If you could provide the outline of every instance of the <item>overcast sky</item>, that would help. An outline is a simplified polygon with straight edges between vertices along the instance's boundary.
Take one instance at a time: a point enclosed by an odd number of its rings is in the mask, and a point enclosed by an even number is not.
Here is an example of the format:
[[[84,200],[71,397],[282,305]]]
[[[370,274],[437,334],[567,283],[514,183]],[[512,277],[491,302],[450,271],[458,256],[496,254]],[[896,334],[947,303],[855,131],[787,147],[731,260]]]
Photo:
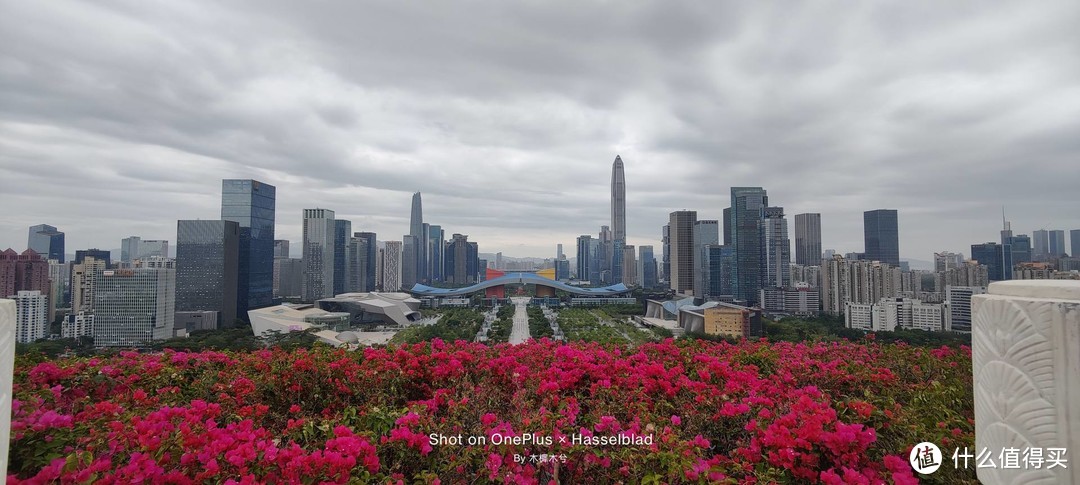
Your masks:
[[[422,190],[426,221],[479,242],[480,251],[549,258],[561,242],[572,257],[575,238],[608,224],[610,171],[616,153],[625,160],[629,244],[654,244],[659,257],[661,228],[672,210],[695,209],[700,219],[719,219],[733,185],[762,186],[788,214],[822,212],[823,246],[841,251],[862,251],[862,211],[881,208],[899,209],[901,257],[928,260],[936,250],[970,252],[970,244],[998,240],[1003,204],[1016,231],[1080,228],[1080,2],[726,2],[305,2],[264,0],[245,2],[148,1],[88,2],[0,0],[0,247],[26,248],[27,226],[47,222],[67,233],[67,253],[86,247],[115,248],[128,235],[175,241],[176,219],[219,218],[221,178],[252,178],[277,186],[277,238],[300,242],[302,208],[323,207],[386,240],[407,233],[411,192]]]

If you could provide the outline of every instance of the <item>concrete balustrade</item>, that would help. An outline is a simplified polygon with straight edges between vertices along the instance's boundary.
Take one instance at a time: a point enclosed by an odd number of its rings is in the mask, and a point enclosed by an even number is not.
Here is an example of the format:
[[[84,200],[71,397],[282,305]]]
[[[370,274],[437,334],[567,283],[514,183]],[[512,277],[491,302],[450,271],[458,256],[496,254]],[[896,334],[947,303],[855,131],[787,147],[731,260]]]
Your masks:
[[[988,450],[996,467],[977,468],[978,478],[984,484],[1080,484],[1080,281],[1026,280],[992,283],[987,294],[972,296],[973,319],[972,325],[975,426],[975,454]],[[1019,450],[1021,458],[1018,468],[1004,468],[1000,455],[1007,450]],[[1037,468],[1022,458],[1029,449],[1040,449],[1044,462]],[[1050,449],[1064,449],[1065,467],[1057,466],[1050,469]],[[950,460],[952,450],[947,451],[946,461]]]
[[[12,391],[16,337],[16,306],[14,301],[10,300],[0,299],[0,483],[6,479],[10,439],[10,427],[12,403]]]

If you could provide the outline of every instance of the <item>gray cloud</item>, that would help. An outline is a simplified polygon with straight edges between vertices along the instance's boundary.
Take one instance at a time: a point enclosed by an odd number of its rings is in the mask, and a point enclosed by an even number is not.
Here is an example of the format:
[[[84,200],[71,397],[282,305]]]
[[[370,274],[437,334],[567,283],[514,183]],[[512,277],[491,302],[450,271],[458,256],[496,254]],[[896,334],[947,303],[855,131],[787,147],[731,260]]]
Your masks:
[[[998,239],[1000,206],[1007,206],[1015,229],[1080,228],[1080,91],[1074,81],[1080,77],[1080,7],[1073,2],[912,4],[635,2],[616,6],[605,2],[428,4],[349,2],[310,4],[264,0],[245,4],[6,2],[0,32],[0,245],[23,248],[27,226],[45,222],[67,231],[69,248],[116,247],[127,234],[174,240],[176,219],[217,217],[221,178],[255,178],[278,186],[278,237],[299,241],[301,208],[323,206],[388,240],[406,232],[410,193],[423,191],[426,219],[479,241],[483,252],[544,256],[607,223],[610,162],[619,153],[626,163],[630,243],[656,245],[670,210],[697,209],[701,218],[719,219],[733,185],[761,185],[788,213],[823,212],[823,245],[843,251],[861,250],[861,211],[883,207],[900,209],[902,256],[926,260],[934,250],[966,251],[971,243]]]

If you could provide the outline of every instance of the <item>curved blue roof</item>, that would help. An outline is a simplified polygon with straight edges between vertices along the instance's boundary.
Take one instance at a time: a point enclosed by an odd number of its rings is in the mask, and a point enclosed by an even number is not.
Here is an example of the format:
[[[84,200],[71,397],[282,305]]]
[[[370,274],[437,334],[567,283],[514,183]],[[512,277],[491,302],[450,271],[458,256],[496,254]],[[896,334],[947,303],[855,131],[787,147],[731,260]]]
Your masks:
[[[517,272],[519,273],[510,273],[494,279],[481,282],[467,287],[450,289],[430,287],[426,285],[418,284],[408,291],[414,295],[427,296],[460,296],[477,292],[493,287],[510,284],[537,284],[565,291],[578,296],[615,296],[631,291],[622,283],[600,288],[584,288],[573,286],[532,273]]]

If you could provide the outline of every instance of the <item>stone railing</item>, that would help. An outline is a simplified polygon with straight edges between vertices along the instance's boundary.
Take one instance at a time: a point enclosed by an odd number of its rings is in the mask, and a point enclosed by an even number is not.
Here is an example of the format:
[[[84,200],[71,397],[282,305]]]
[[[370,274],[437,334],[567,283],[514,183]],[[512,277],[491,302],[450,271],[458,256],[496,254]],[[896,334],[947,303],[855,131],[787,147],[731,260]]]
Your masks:
[[[992,283],[987,294],[972,296],[973,371],[975,399],[975,454],[988,450],[996,467],[977,468],[979,481],[988,484],[1068,483],[1080,484],[1080,341],[1080,282],[1056,280],[1024,280]],[[1021,456],[1018,468],[1004,468],[999,455],[1007,450],[1018,450]],[[1038,468],[1023,461],[1026,450],[1039,449],[1044,462]],[[1066,467],[1050,465],[1052,450],[1063,450]]]
[[[0,482],[4,481],[7,476],[7,469],[10,438],[10,426],[12,403],[12,390],[16,336],[16,306],[14,301],[0,299]]]

